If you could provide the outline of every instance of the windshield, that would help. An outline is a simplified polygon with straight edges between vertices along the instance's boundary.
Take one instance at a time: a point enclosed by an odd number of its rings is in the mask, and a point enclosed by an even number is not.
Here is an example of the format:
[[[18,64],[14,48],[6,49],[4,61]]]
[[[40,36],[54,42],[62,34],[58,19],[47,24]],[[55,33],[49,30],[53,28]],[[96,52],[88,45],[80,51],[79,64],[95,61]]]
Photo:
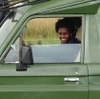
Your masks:
[[[0,28],[0,47],[1,45],[10,33],[13,28],[18,21],[21,16],[21,14],[17,12],[18,13],[15,13],[11,12],[8,16],[4,23],[3,24]]]

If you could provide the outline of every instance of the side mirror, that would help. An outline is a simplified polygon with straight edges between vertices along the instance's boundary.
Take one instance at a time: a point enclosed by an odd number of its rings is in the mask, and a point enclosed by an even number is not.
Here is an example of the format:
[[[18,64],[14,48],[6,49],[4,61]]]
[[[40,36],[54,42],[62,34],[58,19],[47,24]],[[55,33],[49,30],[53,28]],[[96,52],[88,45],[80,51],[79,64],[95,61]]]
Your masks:
[[[18,56],[20,56],[19,59],[20,59],[19,64],[16,65],[16,71],[26,71],[27,69],[27,65],[32,65],[33,64],[33,60],[31,48],[30,46],[22,46],[20,54],[22,54]]]
[[[32,54],[31,47],[27,46],[22,46],[22,64],[29,65],[33,65],[33,59]]]

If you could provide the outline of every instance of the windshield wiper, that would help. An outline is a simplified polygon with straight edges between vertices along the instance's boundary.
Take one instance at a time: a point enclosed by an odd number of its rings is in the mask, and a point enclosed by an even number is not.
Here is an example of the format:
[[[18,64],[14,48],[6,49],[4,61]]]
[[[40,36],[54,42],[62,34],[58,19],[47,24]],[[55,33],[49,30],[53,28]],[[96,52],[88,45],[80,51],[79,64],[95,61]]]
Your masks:
[[[49,1],[51,0],[7,0],[3,1],[5,0],[0,0],[0,11],[4,11],[12,9],[18,8],[23,6],[32,5],[43,2]]]

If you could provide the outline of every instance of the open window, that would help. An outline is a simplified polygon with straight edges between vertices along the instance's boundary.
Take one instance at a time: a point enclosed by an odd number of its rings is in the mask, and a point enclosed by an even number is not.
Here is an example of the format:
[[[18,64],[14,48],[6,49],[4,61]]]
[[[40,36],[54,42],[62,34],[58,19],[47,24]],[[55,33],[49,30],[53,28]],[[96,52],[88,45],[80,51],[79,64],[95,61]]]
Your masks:
[[[10,51],[7,55],[5,59],[5,63],[11,63],[24,64],[25,66],[39,63],[55,63],[53,64],[60,63],[75,63],[80,62],[81,45],[82,39],[82,17],[59,17],[61,18],[56,17],[58,18],[39,18],[31,19],[25,26],[25,30],[15,42],[11,47]],[[71,20],[74,24],[74,27],[73,38],[77,39],[80,42],[76,43],[70,43],[62,44],[60,39],[59,38],[58,34],[55,29],[55,25],[58,20],[62,20],[63,19]]]
[[[33,61],[35,63],[71,63],[80,62],[81,43],[82,37],[81,38],[82,34],[81,30],[82,24],[82,17],[61,17],[59,18],[38,18],[32,19],[27,23],[26,27],[27,27],[25,32],[23,34],[23,45],[28,46],[30,46],[32,51]],[[74,29],[73,38],[78,38],[76,39],[80,42],[76,43],[71,43],[61,44],[61,42],[58,36],[58,33],[56,33],[55,26],[55,25],[58,20],[63,20],[61,19],[66,19],[72,21],[74,25]]]

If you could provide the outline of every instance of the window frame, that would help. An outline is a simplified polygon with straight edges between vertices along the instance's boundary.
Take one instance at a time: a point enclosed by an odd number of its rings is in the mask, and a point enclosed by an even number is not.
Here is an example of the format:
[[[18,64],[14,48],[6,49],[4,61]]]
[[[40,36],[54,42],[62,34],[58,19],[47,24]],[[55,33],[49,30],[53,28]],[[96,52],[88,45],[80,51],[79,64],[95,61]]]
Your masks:
[[[81,51],[80,54],[81,52],[80,57],[80,62],[78,62],[80,64],[84,64],[85,50],[85,38],[86,24],[86,15],[84,14],[50,14],[48,15],[33,15],[29,17],[28,18],[26,21],[24,25],[26,25],[31,19],[40,18],[55,18],[68,17],[82,17],[82,36],[81,47]],[[73,63],[77,63],[77,62],[75,62]],[[66,62],[66,64],[67,64],[67,63]]]
[[[31,19],[40,18],[55,18],[68,17],[82,17],[82,38],[81,45],[81,49],[80,62],[79,61],[80,64],[84,63],[85,47],[85,15],[83,14],[52,14],[48,15],[32,15],[26,19],[26,20],[23,24],[21,28],[19,29],[18,33],[22,33],[20,32],[23,31],[23,30],[25,26]],[[76,61],[75,63],[77,63]],[[19,35],[20,35],[21,34],[19,34]],[[66,62],[66,64],[67,64],[67,63]]]

